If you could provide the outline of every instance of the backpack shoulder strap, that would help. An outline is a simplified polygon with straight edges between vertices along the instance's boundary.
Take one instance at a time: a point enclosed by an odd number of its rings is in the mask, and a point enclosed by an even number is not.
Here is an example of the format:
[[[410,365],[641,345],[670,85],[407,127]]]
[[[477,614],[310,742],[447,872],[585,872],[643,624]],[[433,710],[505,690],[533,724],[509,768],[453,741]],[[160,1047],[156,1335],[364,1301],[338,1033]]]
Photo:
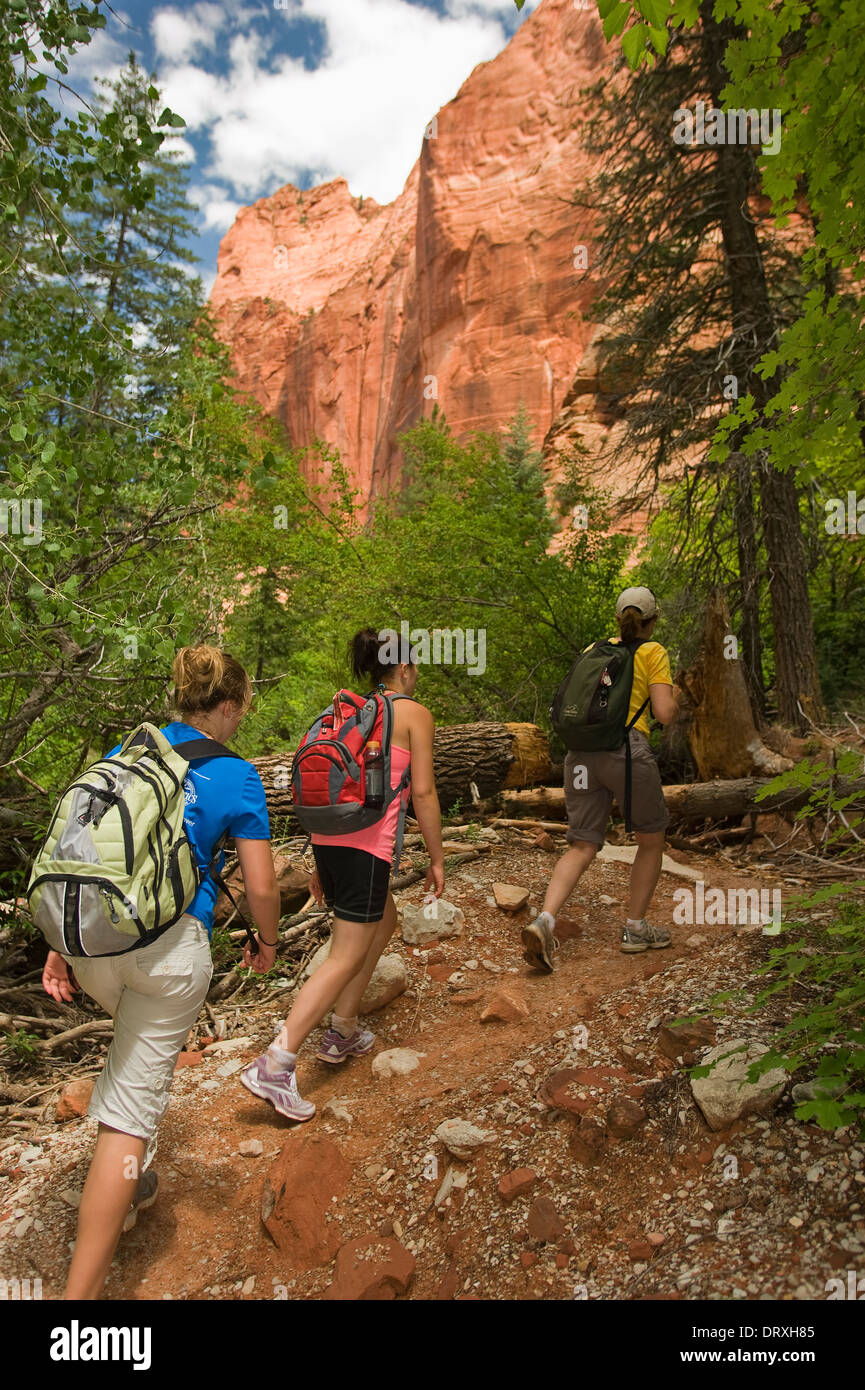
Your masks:
[[[238,753],[215,740],[204,737],[200,737],[173,745],[175,751],[188,761],[192,761],[206,757],[229,757],[244,760]]]
[[[625,727],[626,733],[633,728],[647,707],[650,703],[650,697],[648,694],[645,700]],[[636,649],[650,640],[641,638],[627,643],[621,644],[631,651],[632,659],[635,659]],[[632,687],[633,685],[633,676],[634,672],[632,670]],[[628,745],[628,754],[629,752],[629,741],[627,741]]]

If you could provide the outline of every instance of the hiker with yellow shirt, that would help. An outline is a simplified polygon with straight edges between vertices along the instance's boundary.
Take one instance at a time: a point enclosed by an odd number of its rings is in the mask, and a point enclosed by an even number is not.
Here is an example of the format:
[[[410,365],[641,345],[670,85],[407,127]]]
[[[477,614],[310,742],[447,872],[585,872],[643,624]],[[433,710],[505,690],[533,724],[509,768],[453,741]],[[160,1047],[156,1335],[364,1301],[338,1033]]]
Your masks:
[[[527,962],[550,972],[559,943],[555,936],[555,918],[603,844],[614,796],[625,815],[626,829],[634,831],[638,850],[631,870],[627,916],[621,939],[621,950],[630,954],[671,945],[670,931],[649,925],[644,917],[660,874],[668,812],[662,792],[659,769],[649,746],[649,708],[660,724],[669,724],[677,714],[678,702],[666,649],[651,637],[659,613],[653,593],[643,586],[625,589],[615,604],[619,636],[593,645],[580,654],[559,689],[551,711],[553,725],[569,749],[563,766],[569,848],[556,863],[539,916],[521,932]]]

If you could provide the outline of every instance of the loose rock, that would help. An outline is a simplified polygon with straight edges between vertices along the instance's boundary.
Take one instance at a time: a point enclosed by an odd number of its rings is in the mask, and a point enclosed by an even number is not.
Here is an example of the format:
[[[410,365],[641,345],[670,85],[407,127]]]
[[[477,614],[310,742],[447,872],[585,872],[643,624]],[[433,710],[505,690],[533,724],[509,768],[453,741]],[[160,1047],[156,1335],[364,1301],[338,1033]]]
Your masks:
[[[338,1222],[324,1219],[333,1213],[333,1197],[341,1197],[352,1175],[352,1167],[335,1143],[320,1135],[306,1134],[288,1139],[268,1175],[262,1195],[261,1216],[268,1231],[294,1272],[302,1272],[328,1262],[336,1253],[342,1238]]]
[[[66,1085],[57,1102],[55,1110],[55,1118],[62,1123],[86,1115],[94,1087],[94,1081],[89,1079],[71,1081]]]
[[[335,1279],[323,1295],[324,1299],[352,1301],[391,1300],[407,1292],[413,1277],[415,1266],[415,1257],[395,1240],[373,1233],[343,1245],[337,1254]]]
[[[603,1154],[606,1142],[606,1133],[603,1127],[592,1120],[584,1117],[572,1134],[569,1144],[569,1149],[574,1158],[579,1162],[587,1166],[594,1166],[599,1162]]]
[[[550,1197],[542,1196],[534,1200],[529,1210],[527,1224],[530,1236],[534,1239],[546,1242],[554,1242],[559,1240],[565,1235],[565,1227]]]
[[[396,1048],[381,1052],[372,1060],[372,1073],[380,1079],[406,1075],[418,1068],[421,1058],[426,1055],[407,1048]]]
[[[675,1062],[682,1058],[683,1054],[713,1044],[716,1034],[712,1024],[704,1020],[698,1020],[692,1023],[673,1024],[669,1023],[660,1028],[657,1039],[657,1047],[660,1052]]]
[[[529,1009],[524,999],[515,987],[502,987],[493,992],[480,1014],[481,1023],[492,1021],[514,1022],[526,1019],[531,1015]]]
[[[513,913],[522,909],[528,901],[530,894],[530,889],[506,883],[497,882],[492,885],[496,905],[503,910]]]
[[[520,1168],[501,1176],[498,1182],[498,1191],[504,1202],[509,1203],[517,1197],[525,1194],[530,1191],[537,1181],[537,1174],[530,1168]]]
[[[746,1080],[750,1065],[769,1050],[761,1044],[744,1039],[733,1039],[712,1049],[702,1060],[703,1066],[718,1061],[708,1077],[691,1079],[692,1094],[712,1130],[724,1129],[736,1120],[748,1114],[770,1115],[782,1092],[787,1080],[787,1073],[781,1068],[773,1068],[752,1084]]]
[[[458,906],[444,899],[434,899],[430,902],[417,906],[407,903],[403,905],[401,933],[404,942],[414,945],[421,945],[428,941],[461,935],[465,922],[464,914]]]
[[[459,1119],[448,1119],[440,1124],[434,1133],[452,1155],[460,1159],[470,1159],[477,1149],[495,1140],[497,1136],[494,1131],[485,1131],[467,1121]]]
[[[626,1098],[619,1098],[612,1102],[607,1112],[606,1121],[607,1128],[610,1134],[617,1138],[628,1139],[634,1138],[647,1119],[646,1113],[639,1104]]]

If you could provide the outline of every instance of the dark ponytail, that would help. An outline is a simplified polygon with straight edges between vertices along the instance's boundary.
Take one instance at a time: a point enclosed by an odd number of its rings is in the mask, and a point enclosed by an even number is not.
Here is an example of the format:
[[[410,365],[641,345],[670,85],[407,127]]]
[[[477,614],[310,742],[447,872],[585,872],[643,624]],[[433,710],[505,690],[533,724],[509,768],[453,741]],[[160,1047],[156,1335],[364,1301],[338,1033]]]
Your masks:
[[[635,607],[627,607],[617,619],[620,631],[621,640],[626,643],[635,641],[642,637],[645,629],[654,619],[644,619],[640,610]]]
[[[374,629],[369,627],[360,631],[349,641],[348,654],[353,675],[359,681],[363,681],[364,677],[370,677],[374,684],[383,683],[388,675],[399,663],[388,658],[399,653],[401,662],[412,663],[412,652],[409,642],[392,629]]]

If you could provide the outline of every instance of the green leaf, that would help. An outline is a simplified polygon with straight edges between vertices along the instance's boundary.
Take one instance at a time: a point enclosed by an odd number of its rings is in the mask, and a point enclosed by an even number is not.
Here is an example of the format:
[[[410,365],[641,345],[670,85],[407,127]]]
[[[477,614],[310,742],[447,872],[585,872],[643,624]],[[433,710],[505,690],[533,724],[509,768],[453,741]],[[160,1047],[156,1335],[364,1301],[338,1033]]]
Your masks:
[[[669,43],[669,31],[665,28],[658,28],[652,27],[650,30],[650,40],[657,53],[663,56],[666,54]]]
[[[627,30],[622,37],[622,49],[630,67],[635,69],[638,65],[640,57],[645,50],[645,46],[649,31],[649,26],[645,24],[638,24]]]
[[[17,442],[21,442],[25,440],[27,435],[27,427],[21,422],[16,420],[11,424],[9,432],[12,439]]]
[[[41,453],[40,458],[43,463],[49,463],[56,453],[56,443],[52,440],[48,440]]]
[[[635,0],[635,8],[650,25],[656,28],[666,28],[666,24],[671,11],[668,0]]]
[[[603,26],[604,34],[608,41],[621,33],[624,29],[631,12],[630,5],[624,0],[620,0],[604,19]]]
[[[187,126],[184,119],[166,107],[162,112],[157,123],[158,126],[167,125],[174,128],[181,128]]]

